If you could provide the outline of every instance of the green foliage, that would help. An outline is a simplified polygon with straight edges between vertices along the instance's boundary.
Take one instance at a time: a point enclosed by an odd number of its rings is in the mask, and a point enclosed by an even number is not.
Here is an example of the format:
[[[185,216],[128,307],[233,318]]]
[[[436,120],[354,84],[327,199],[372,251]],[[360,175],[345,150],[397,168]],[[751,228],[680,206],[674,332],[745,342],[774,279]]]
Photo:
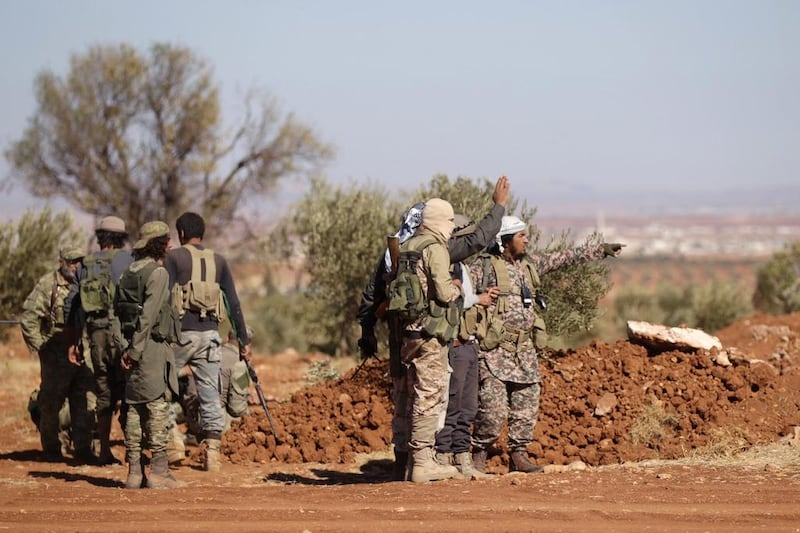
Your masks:
[[[125,44],[113,46],[91,46],[85,53],[72,55],[69,72],[64,76],[45,70],[34,80],[37,108],[25,132],[5,153],[11,167],[11,180],[24,184],[36,197],[61,197],[82,210],[96,216],[108,215],[109,205],[126,221],[133,236],[144,221],[156,219],[172,221],[184,210],[191,209],[203,213],[210,229],[221,229],[234,219],[237,210],[247,199],[267,194],[281,178],[304,176],[331,156],[331,148],[320,142],[309,128],[280,112],[273,101],[252,94],[245,99],[243,118],[231,127],[221,122],[218,89],[208,64],[188,48],[166,44],[154,44],[146,55]]]
[[[22,311],[22,305],[25,299],[41,276],[57,268],[59,249],[66,245],[79,246],[84,243],[80,233],[74,226],[71,216],[65,212],[54,214],[49,208],[39,212],[28,211],[16,222],[0,223],[0,257],[4,258],[0,264],[0,319],[15,319]]]
[[[294,289],[283,294],[271,287],[264,297],[254,304],[248,319],[248,325],[254,330],[254,346],[273,354],[291,348],[295,349],[301,352],[307,352],[326,342],[319,330],[313,331],[309,317],[318,315],[320,306],[306,293]]]
[[[605,261],[589,261],[569,265],[549,272],[542,276],[539,292],[547,297],[547,309],[543,314],[550,336],[568,338],[581,332],[589,330],[598,316],[599,311],[598,302],[608,291],[610,286],[608,280],[609,268]],[[542,253],[552,253],[569,249],[574,247],[568,232],[564,232],[544,249]],[[603,242],[602,234],[594,233],[587,237],[581,246],[594,247]],[[539,250],[539,237],[528,246],[535,250]]]
[[[754,302],[757,309],[772,314],[785,314],[800,310],[800,241],[786,245],[782,251],[776,253],[763,265],[757,270],[757,281]]]
[[[320,178],[312,180],[310,190],[295,207],[294,213],[282,226],[282,237],[274,242],[272,250],[286,259],[291,257],[291,245],[296,245],[306,260],[305,267],[311,278],[306,294],[313,303],[299,325],[309,334],[318,334],[329,341],[317,346],[326,353],[341,354],[353,350],[360,334],[356,320],[361,294],[367,280],[373,274],[377,261],[386,245],[386,235],[392,233],[403,209],[382,187],[375,185],[347,188],[335,187]]]
[[[310,365],[306,373],[305,378],[306,382],[310,384],[317,384],[341,378],[341,372],[335,367],[331,365],[330,359],[323,359],[314,362]]]
[[[680,289],[667,285],[661,285],[654,292],[637,287],[624,287],[614,300],[614,309],[622,330],[627,320],[639,320],[671,326],[683,326],[697,328],[710,332],[718,331],[739,319],[752,314],[753,310],[744,289],[735,284],[718,281],[713,281],[701,286],[690,286]]]
[[[717,331],[731,324],[737,320],[753,313],[753,308],[750,300],[742,289],[736,284],[719,282],[715,281],[696,288],[692,291],[692,309],[695,327],[712,332]]]

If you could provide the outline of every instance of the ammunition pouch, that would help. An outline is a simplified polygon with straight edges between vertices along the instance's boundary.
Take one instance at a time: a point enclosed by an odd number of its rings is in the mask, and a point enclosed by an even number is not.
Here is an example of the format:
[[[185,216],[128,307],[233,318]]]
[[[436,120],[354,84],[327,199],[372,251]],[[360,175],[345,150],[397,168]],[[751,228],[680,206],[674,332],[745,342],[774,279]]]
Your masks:
[[[459,320],[461,313],[460,299],[443,306],[434,300],[429,301],[428,312],[422,321],[422,327],[424,332],[431,336],[435,336],[445,344],[455,338],[459,328]]]

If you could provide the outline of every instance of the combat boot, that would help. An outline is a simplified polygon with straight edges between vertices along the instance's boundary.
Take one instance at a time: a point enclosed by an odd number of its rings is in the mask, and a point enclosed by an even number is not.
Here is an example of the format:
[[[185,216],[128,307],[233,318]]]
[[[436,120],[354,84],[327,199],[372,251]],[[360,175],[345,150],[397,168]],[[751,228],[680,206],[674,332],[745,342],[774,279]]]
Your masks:
[[[487,451],[482,449],[473,449],[471,456],[473,469],[481,473],[486,473],[486,467]]]
[[[541,473],[545,470],[542,466],[532,463],[529,459],[527,451],[523,449],[521,450],[512,451],[509,463],[509,471],[511,472],[515,471],[527,473]]]
[[[450,479],[461,476],[458,471],[453,465],[441,465],[435,460],[433,447],[427,447],[412,451],[412,465],[411,482],[420,483],[439,480]]]
[[[220,461],[220,450],[221,442],[217,439],[205,439],[205,452],[204,469],[205,471],[216,472],[220,471],[221,466]]]
[[[140,459],[128,460],[128,473],[125,485],[125,489],[139,489],[143,487],[145,483],[144,470]]]
[[[455,462],[455,458],[453,452],[440,452],[436,451],[435,454],[435,459],[438,464],[445,466],[453,466],[459,471],[459,475],[455,477],[463,477],[461,471],[458,466]]]
[[[409,455],[407,451],[401,451],[395,450],[394,454],[395,456],[395,460],[393,465],[391,481],[407,481],[407,470]]]
[[[150,474],[147,478],[146,483],[146,487],[154,489],[166,489],[175,488],[179,485],[177,481],[172,475],[169,469],[166,453],[162,453],[152,458],[152,466]]]
[[[169,431],[167,446],[167,453],[168,463],[171,465],[178,465],[182,463],[186,456],[185,442],[184,441],[183,435],[179,428],[175,424]]]
[[[472,456],[470,452],[466,451],[454,454],[454,464],[465,479],[473,479],[471,480],[483,479],[491,477],[490,475],[480,471],[475,468],[472,461]]]

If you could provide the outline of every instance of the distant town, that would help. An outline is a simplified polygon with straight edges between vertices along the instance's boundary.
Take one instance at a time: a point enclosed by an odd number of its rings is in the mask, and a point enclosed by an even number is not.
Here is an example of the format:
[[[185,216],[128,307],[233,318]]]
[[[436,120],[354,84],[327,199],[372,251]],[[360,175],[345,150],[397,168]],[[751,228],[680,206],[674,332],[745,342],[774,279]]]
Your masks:
[[[597,231],[602,233],[606,242],[622,242],[626,244],[625,256],[696,256],[761,257],[770,255],[784,248],[786,244],[800,240],[800,215],[745,215],[723,214],[704,215],[622,216],[607,217],[602,212],[592,216],[536,216],[533,221],[542,233],[541,244],[546,244],[551,236],[568,229],[575,241],[579,242],[592,232]]]

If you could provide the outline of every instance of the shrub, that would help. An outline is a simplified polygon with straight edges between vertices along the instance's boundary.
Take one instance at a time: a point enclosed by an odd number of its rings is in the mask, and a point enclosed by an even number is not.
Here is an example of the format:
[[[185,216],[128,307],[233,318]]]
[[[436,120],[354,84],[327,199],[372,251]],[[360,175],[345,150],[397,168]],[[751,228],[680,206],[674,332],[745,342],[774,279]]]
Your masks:
[[[753,299],[754,305],[758,310],[772,314],[786,314],[800,310],[800,241],[786,245],[782,251],[776,253],[763,265],[757,271],[756,289]]]

